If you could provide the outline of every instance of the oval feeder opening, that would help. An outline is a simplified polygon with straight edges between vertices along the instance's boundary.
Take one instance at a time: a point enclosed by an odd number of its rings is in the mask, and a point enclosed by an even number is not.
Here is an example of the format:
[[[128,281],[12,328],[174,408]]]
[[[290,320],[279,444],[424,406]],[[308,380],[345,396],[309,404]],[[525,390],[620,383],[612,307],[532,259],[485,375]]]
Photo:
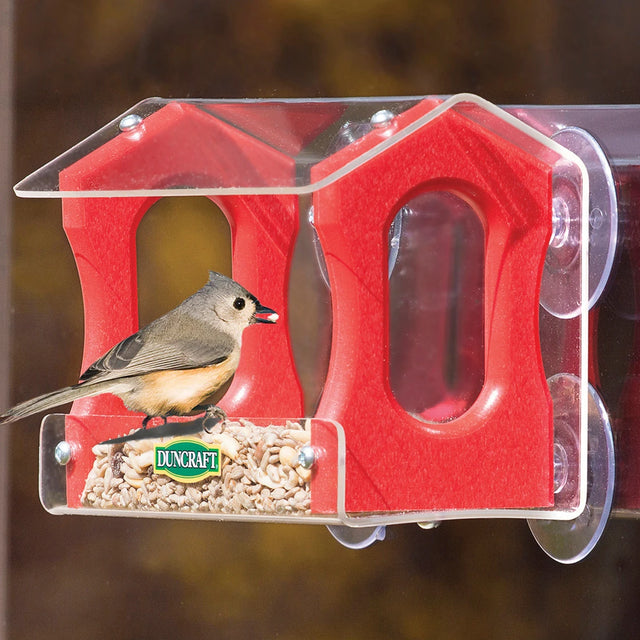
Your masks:
[[[216,271],[231,277],[231,234],[229,225],[223,212],[213,201],[205,197],[183,197],[164,197],[152,205],[140,222],[137,233],[137,258],[139,325],[144,326],[178,304],[201,287],[207,282],[209,271]]]
[[[395,218],[389,235],[400,227],[395,264],[389,279],[390,329],[390,386],[394,397],[405,410],[417,418],[426,422],[445,423],[463,415],[478,397],[484,382],[483,306],[484,302],[484,228],[479,216],[470,204],[450,191],[434,191],[422,194],[409,200]]]

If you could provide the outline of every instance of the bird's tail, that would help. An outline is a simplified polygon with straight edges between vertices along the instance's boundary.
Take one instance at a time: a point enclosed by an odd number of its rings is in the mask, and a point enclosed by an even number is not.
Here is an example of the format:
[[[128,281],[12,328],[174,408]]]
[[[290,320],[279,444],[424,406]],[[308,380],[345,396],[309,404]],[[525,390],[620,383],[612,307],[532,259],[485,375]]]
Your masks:
[[[39,396],[16,405],[0,415],[0,424],[5,423],[12,422],[39,412],[64,404],[71,402],[82,397],[88,397],[109,391],[110,381],[106,381],[102,383],[89,384],[83,383],[71,386]]]

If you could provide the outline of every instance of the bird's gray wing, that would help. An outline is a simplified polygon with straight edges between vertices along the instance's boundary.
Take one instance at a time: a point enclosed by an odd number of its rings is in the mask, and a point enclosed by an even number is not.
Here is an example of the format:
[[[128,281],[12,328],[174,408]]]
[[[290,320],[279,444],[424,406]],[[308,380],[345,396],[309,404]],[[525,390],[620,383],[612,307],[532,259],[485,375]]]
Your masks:
[[[139,331],[116,345],[88,368],[81,376],[81,381],[94,382],[149,373],[155,371],[177,369],[191,369],[221,363],[232,354],[235,344],[233,339],[225,333],[217,332],[213,335],[210,328],[194,331],[194,327],[183,327],[184,332],[171,331],[163,332],[161,326],[151,326]]]

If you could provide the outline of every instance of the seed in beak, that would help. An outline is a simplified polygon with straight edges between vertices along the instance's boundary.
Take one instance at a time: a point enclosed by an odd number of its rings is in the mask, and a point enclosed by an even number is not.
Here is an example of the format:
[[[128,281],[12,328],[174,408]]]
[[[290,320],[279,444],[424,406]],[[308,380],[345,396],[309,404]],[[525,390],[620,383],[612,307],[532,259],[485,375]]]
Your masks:
[[[257,305],[256,311],[254,317],[256,323],[275,323],[279,319],[279,315],[273,310],[267,307],[261,305]]]

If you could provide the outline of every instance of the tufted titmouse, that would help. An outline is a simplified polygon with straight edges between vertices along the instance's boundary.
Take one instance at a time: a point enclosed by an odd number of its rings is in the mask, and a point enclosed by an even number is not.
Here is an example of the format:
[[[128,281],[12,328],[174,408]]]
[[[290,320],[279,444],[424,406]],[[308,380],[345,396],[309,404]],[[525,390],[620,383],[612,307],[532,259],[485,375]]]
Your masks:
[[[110,392],[121,398],[128,410],[145,413],[144,427],[151,417],[188,414],[194,410],[204,410],[203,402],[223,385],[235,372],[239,362],[242,334],[245,328],[254,323],[275,323],[279,317],[272,309],[262,306],[256,297],[234,281],[218,273],[210,272],[207,284],[175,308],[116,345],[89,367],[81,376],[78,384],[22,402],[0,415],[0,422],[9,422],[81,398]]]

